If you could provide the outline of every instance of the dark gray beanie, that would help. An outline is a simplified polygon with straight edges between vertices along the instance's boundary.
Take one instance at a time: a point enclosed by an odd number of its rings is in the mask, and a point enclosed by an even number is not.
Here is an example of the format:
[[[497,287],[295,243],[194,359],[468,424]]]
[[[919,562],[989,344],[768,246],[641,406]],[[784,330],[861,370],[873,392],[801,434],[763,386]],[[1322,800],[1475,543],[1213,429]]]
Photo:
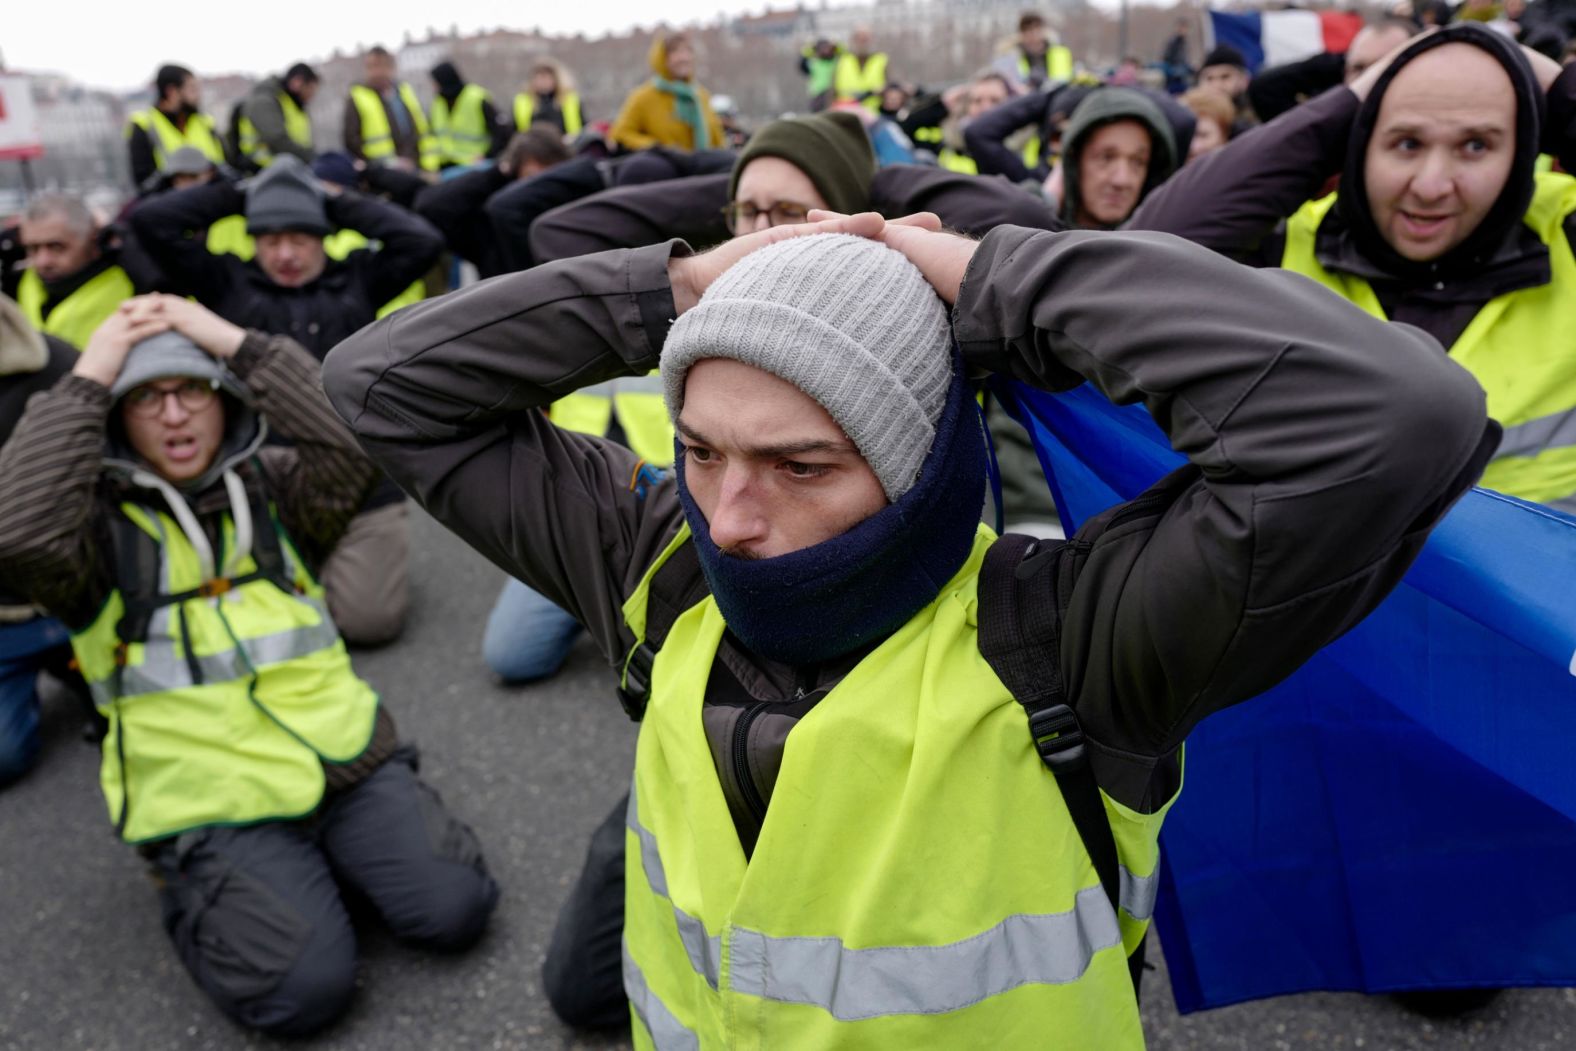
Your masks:
[[[239,397],[244,397],[245,390],[222,362],[200,348],[185,336],[175,331],[168,331],[151,337],[136,344],[130,351],[119,374],[111,387],[112,402],[118,402],[126,393],[149,382],[176,377],[191,377],[205,379]]]
[[[841,233],[793,238],[749,254],[712,283],[698,305],[679,318],[671,328],[660,359],[669,416],[676,421],[682,408],[687,370],[697,360],[725,357],[757,367],[795,385],[825,408],[870,465],[890,501],[897,501],[914,483],[933,442],[952,376],[951,337],[947,309],[918,269],[902,254],[876,241]]]
[[[247,190],[245,212],[248,233],[254,235],[273,232],[295,231],[325,236],[331,232],[322,186],[298,157],[286,154],[278,157],[260,174],[253,178]]]

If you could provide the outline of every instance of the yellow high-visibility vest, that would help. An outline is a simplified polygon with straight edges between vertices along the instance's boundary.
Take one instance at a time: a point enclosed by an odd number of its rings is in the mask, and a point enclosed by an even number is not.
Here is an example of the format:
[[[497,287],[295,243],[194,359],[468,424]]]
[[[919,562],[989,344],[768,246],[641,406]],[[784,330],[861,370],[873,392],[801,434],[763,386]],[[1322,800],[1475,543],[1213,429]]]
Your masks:
[[[72,635],[73,651],[109,731],[103,743],[100,779],[110,816],[127,842],[144,842],[215,824],[234,825],[304,817],[320,804],[325,786],[322,762],[353,762],[371,742],[378,695],[354,673],[319,586],[281,533],[291,593],[267,579],[255,579],[211,597],[196,595],[153,612],[145,640],[122,645],[116,630],[126,605],[116,590],[89,627]],[[158,543],[160,593],[175,596],[207,585],[198,553],[173,517],[127,503],[118,510]],[[232,580],[256,571],[257,563],[249,554],[232,571]],[[234,550],[235,522],[227,515],[222,528],[226,550]]]
[[[854,667],[792,730],[757,843],[747,860],[722,791],[702,720],[705,689],[726,625],[714,598],[703,599],[675,620],[652,665],[650,698],[640,730],[626,836],[624,986],[631,999],[635,1047],[872,1049],[1057,1047],[1117,1051],[1143,1048],[1143,1034],[1127,958],[1147,929],[1159,883],[1158,834],[1172,798],[1154,814],[1138,814],[1102,794],[1120,865],[1120,908],[1114,911],[1055,781],[1037,754],[1021,707],[978,651],[977,582],[993,533],[981,526],[971,557],[933,601]],[[642,639],[652,575],[690,536],[685,528],[653,566],[624,607],[626,623]]]
[[[364,85],[354,85],[351,89],[351,97],[360,118],[363,156],[369,161],[384,160],[395,157],[397,152],[392,127],[381,97],[377,91]],[[420,166],[426,170],[437,170],[440,166],[436,146],[418,97],[408,83],[400,82],[397,92],[412,121],[417,140]]]
[[[564,135],[571,138],[583,129],[583,118],[579,94],[572,92],[567,92],[558,97],[558,105],[564,121]],[[516,129],[521,132],[528,130],[534,118],[536,100],[534,95],[528,92],[517,93],[514,102],[514,116]]]
[[[885,52],[876,53],[867,57],[863,64],[854,54],[845,51],[838,59],[834,80],[834,90],[838,100],[860,100],[873,111],[879,111],[881,95],[887,83],[888,56]]]
[[[1074,73],[1074,65],[1070,49],[1062,45],[1053,45],[1048,48],[1046,58],[1047,82],[1070,81]],[[1027,85],[1031,74],[1030,62],[1020,48],[1018,54],[1018,67],[1020,78]]]
[[[209,226],[206,238],[206,246],[211,255],[231,254],[245,261],[255,256],[255,240],[247,233],[245,217],[238,214],[225,217]],[[353,251],[367,247],[370,241],[357,230],[340,229],[324,238],[324,251],[330,259],[344,260]],[[418,279],[396,297],[379,307],[375,316],[380,319],[401,308],[423,300],[427,291],[424,282]]]
[[[275,96],[283,114],[286,134],[291,141],[309,151],[313,148],[313,137],[310,119],[288,92],[280,91]],[[262,140],[252,122],[242,112],[237,119],[237,147],[240,153],[260,167],[267,167],[274,159],[272,151]]]
[[[46,318],[43,309],[48,293],[42,280],[30,269],[24,272],[18,285],[17,302],[28,322],[36,329],[64,340],[81,351],[101,323],[111,316],[121,303],[137,294],[126,270],[112,265],[90,279],[53,307]]]
[[[1536,192],[1523,220],[1548,247],[1552,278],[1548,283],[1499,295],[1484,305],[1448,350],[1450,357],[1474,375],[1486,393],[1488,414],[1504,427],[1504,439],[1480,481],[1481,486],[1576,514],[1576,260],[1564,229],[1565,219],[1576,212],[1576,178],[1556,172],[1536,175]],[[1282,266],[1312,278],[1374,316],[1385,320],[1383,308],[1369,283],[1358,276],[1327,270],[1315,257],[1317,229],[1338,198],[1333,194],[1305,205],[1289,219]]]
[[[430,124],[440,165],[469,165],[484,159],[492,142],[491,130],[487,124],[483,104],[490,99],[489,93],[479,85],[467,84],[461,90],[451,111],[448,101],[440,94],[433,100]]]
[[[178,128],[157,106],[133,113],[129,120],[127,134],[133,126],[144,131],[152,144],[156,167],[161,171],[165,170],[169,156],[182,147],[194,147],[216,165],[225,159],[222,145],[211,118],[207,114],[195,113],[188,116],[184,128]]]

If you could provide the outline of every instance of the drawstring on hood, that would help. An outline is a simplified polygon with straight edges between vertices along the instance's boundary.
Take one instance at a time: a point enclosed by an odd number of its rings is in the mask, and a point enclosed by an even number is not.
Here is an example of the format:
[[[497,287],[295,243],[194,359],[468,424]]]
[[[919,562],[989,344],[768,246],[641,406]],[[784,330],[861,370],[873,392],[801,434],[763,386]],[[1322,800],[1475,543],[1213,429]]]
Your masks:
[[[1358,254],[1389,277],[1406,282],[1441,279],[1474,273],[1518,233],[1535,189],[1534,179],[1546,98],[1517,44],[1496,32],[1471,23],[1454,25],[1415,40],[1383,72],[1364,101],[1353,121],[1337,203],[1318,231],[1321,243],[1348,237]],[[1460,244],[1435,260],[1411,261],[1395,250],[1377,228],[1368,199],[1365,177],[1366,155],[1385,93],[1399,72],[1411,61],[1430,50],[1452,43],[1470,44],[1494,57],[1509,76],[1516,98],[1515,157],[1503,191],[1478,227]]]

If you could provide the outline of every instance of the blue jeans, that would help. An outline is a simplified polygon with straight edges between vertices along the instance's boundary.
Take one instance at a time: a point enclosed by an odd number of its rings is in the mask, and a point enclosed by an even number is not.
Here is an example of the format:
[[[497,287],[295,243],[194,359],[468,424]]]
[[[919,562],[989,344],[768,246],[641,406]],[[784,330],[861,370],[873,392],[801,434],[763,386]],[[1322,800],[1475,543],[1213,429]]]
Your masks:
[[[483,657],[490,669],[507,683],[521,683],[549,677],[559,670],[582,629],[579,623],[558,605],[511,577],[505,584],[489,616],[483,642]]]
[[[16,780],[32,767],[38,754],[39,701],[36,676],[47,666],[61,666],[69,656],[69,637],[64,627],[53,618],[38,618],[20,623],[0,625],[0,787]]]

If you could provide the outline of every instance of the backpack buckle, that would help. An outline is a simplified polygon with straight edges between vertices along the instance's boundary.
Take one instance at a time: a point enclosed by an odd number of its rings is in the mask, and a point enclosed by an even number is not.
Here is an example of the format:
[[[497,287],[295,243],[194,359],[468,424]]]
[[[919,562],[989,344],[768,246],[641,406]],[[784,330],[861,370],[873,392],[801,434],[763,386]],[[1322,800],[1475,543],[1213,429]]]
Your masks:
[[[651,686],[651,675],[657,651],[643,640],[633,649],[626,663],[623,680],[616,693],[626,714],[634,722],[641,721],[650,698]]]
[[[198,589],[199,596],[203,598],[213,598],[221,596],[229,592],[233,585],[231,579],[224,577],[216,577],[201,584]]]
[[[1086,758],[1084,736],[1076,716],[1066,704],[1057,704],[1037,711],[1030,716],[1029,724],[1036,751],[1046,766],[1056,775],[1082,767]]]

